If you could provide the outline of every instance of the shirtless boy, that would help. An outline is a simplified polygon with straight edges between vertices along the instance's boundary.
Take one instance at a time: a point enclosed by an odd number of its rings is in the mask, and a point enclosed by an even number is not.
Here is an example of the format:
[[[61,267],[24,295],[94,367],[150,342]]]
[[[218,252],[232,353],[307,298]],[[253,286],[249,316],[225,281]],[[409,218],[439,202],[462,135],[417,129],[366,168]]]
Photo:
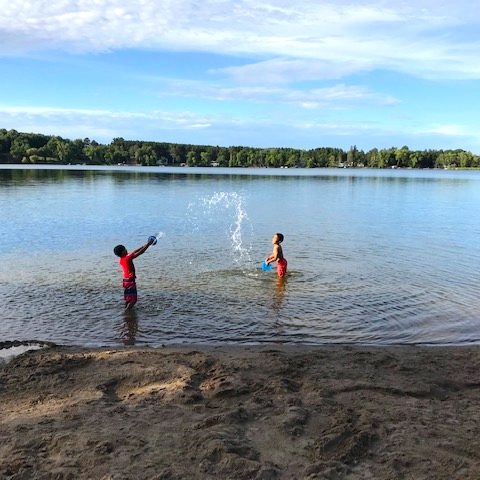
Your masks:
[[[287,260],[284,258],[282,246],[280,245],[284,239],[284,235],[280,233],[275,233],[272,239],[273,250],[271,255],[265,259],[265,263],[268,265],[273,262],[277,261],[277,274],[279,278],[283,278],[287,271]]]

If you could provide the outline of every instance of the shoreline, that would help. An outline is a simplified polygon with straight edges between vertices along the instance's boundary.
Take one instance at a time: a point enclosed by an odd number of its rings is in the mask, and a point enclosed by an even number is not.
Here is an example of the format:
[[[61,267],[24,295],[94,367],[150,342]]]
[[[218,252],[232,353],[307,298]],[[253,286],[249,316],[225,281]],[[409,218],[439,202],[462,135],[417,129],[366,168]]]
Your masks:
[[[3,412],[0,423],[0,477],[17,480],[30,478],[181,479],[366,479],[428,478],[443,479],[475,479],[480,471],[480,378],[480,346],[309,346],[268,344],[259,346],[226,345],[222,346],[188,345],[160,347],[129,347],[109,348],[53,347],[21,354],[0,369],[0,402]]]

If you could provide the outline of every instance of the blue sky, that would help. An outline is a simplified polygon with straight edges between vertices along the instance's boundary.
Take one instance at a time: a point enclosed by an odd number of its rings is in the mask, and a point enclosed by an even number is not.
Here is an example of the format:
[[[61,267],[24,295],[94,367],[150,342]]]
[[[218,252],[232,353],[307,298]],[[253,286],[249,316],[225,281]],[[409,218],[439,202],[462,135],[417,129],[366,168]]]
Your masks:
[[[380,0],[355,1],[275,0],[258,1],[248,0],[71,0],[0,0],[0,127],[108,142],[114,137],[195,144],[312,148],[321,146],[370,148],[408,145],[411,149],[436,149],[461,148],[480,153],[480,3],[461,0],[428,0],[406,1]]]

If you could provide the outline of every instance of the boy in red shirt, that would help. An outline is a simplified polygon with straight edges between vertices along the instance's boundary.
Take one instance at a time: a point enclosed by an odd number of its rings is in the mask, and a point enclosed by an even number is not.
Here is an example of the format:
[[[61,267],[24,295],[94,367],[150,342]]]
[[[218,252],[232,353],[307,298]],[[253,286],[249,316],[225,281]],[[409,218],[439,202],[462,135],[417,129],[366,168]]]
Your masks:
[[[131,309],[137,301],[137,296],[135,268],[133,263],[133,259],[144,253],[148,248],[148,247],[154,243],[155,239],[153,238],[149,238],[148,242],[144,245],[138,248],[129,254],[124,245],[117,245],[114,249],[114,253],[120,258],[119,263],[123,272],[123,282],[125,306],[126,310]]]

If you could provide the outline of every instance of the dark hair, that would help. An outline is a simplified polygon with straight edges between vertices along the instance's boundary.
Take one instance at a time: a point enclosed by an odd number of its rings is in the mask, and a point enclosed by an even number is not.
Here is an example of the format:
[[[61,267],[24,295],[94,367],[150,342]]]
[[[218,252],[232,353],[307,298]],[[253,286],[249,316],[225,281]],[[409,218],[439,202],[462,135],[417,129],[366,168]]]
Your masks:
[[[278,238],[280,244],[284,239],[284,235],[281,233],[276,233],[276,234]]]
[[[118,256],[119,257],[121,257],[124,252],[126,251],[126,247],[125,246],[120,244],[120,245],[115,246],[113,250],[114,254]]]

